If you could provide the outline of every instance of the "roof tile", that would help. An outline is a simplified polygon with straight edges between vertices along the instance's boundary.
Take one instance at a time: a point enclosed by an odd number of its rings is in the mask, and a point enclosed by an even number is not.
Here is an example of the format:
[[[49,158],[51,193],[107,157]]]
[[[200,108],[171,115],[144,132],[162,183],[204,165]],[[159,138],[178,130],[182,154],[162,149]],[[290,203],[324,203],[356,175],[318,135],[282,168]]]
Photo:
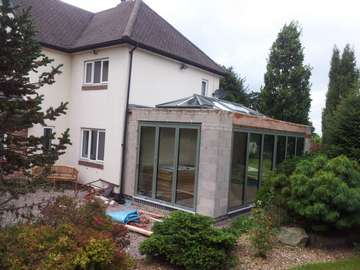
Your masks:
[[[224,75],[224,70],[196,46],[148,6],[140,0],[123,2],[117,6],[111,9],[96,13],[92,13],[81,9],[58,0],[16,0],[17,4],[22,7],[32,6],[31,12],[38,31],[37,36],[38,40],[44,45],[51,46],[66,51],[71,52],[98,47],[104,45],[128,42],[158,53],[221,75]]]

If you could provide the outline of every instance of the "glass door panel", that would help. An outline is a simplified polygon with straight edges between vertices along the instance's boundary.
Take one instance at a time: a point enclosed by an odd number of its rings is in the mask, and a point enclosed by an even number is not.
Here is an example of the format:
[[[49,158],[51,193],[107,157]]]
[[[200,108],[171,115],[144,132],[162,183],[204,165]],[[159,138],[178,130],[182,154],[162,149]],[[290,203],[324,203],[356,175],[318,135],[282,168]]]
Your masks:
[[[155,141],[156,127],[150,127],[142,126],[141,129],[140,148],[139,165],[138,188],[137,192],[140,195],[151,197],[152,195],[152,184],[154,167],[155,145]]]
[[[279,165],[281,162],[285,160],[286,148],[286,137],[284,136],[278,136],[277,147],[276,164],[277,165]]]
[[[197,149],[198,129],[180,129],[179,138],[179,152],[177,174],[176,200],[176,204],[187,207],[192,208],[194,207],[195,183],[197,160]]]
[[[296,156],[302,156],[304,153],[304,138],[300,137],[298,137],[297,140],[296,152]]]
[[[243,205],[243,194],[245,177],[246,161],[247,141],[247,137],[248,137],[247,133],[233,132],[232,158],[231,173],[231,178],[229,196],[229,209],[232,210],[236,209]]]
[[[172,192],[173,178],[175,171],[176,173],[175,166],[175,128],[165,128],[161,127],[159,131],[159,145],[158,166],[158,170],[156,182],[156,199],[162,200],[168,202],[172,202]]]
[[[259,175],[260,163],[261,147],[262,135],[260,134],[250,134],[249,150],[249,154],[247,170],[247,181],[245,193],[245,203],[250,203],[254,202],[256,198],[256,194],[259,186]]]
[[[274,146],[275,137],[272,135],[264,135],[264,141],[263,160],[263,168],[262,175],[263,173],[262,180],[262,181],[266,181],[269,175],[272,170],[273,166]]]
[[[285,158],[289,159],[294,156],[295,156],[296,139],[295,137],[288,137],[287,153],[287,157]]]

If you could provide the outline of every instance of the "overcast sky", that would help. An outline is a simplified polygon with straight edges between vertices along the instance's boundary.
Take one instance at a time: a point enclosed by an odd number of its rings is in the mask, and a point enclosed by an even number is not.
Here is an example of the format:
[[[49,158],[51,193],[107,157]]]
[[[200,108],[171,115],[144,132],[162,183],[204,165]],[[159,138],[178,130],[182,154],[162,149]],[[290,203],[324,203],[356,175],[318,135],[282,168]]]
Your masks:
[[[234,67],[236,71],[246,78],[250,90],[258,90],[263,83],[263,78],[266,67],[266,61],[270,48],[282,26],[292,20],[297,20],[303,28],[302,43],[305,48],[305,63],[313,67],[311,80],[312,86],[311,95],[313,100],[310,117],[315,127],[317,132],[321,133],[321,112],[325,102],[325,96],[327,88],[329,64],[334,44],[342,49],[348,42],[355,48],[357,58],[360,59],[360,2],[355,0],[304,0],[300,1],[288,0],[154,0],[144,0],[148,5],[197,45],[218,63]],[[94,12],[113,7],[118,4],[121,0],[63,0],[74,5]]]

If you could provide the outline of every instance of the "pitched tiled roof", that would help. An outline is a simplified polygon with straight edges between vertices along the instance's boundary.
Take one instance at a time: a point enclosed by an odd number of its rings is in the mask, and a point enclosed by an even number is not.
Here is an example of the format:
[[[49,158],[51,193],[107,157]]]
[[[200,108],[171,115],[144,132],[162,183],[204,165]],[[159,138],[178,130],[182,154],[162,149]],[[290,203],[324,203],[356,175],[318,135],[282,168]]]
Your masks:
[[[218,74],[223,75],[225,71],[203,52],[155,12],[141,0],[129,1],[122,2],[117,6],[111,9],[96,13],[92,13],[81,9],[58,0],[15,0],[20,7],[32,7],[31,11],[35,25],[38,31],[37,38],[43,45],[67,52],[73,52],[124,43],[128,43],[139,47],[209,71]]]

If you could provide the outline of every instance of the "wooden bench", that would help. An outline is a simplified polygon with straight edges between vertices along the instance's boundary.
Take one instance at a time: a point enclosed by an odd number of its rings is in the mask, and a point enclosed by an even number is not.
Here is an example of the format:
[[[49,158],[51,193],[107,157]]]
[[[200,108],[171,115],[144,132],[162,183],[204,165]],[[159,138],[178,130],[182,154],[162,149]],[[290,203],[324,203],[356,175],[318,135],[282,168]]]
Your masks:
[[[55,186],[57,182],[72,182],[74,185],[74,190],[77,191],[78,173],[78,171],[74,168],[66,166],[62,166],[56,165],[51,167],[51,171],[50,173],[47,177],[49,180],[53,182],[54,186]],[[35,167],[32,169],[32,173],[34,176],[38,176],[42,174],[43,170],[43,168],[39,167]]]

